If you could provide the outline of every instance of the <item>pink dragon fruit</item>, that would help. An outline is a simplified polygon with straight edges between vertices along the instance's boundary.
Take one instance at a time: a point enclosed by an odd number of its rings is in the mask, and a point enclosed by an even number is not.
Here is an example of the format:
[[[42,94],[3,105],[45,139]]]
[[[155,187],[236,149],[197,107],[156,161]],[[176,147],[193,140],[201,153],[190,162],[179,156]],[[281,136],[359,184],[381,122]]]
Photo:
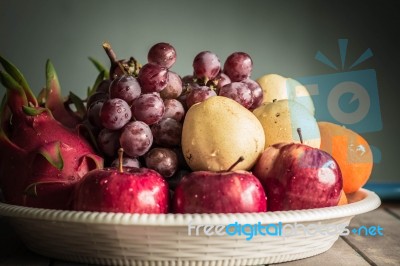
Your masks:
[[[87,141],[72,129],[65,126],[56,120],[49,108],[41,107],[29,87],[25,79],[18,69],[4,58],[0,57],[0,62],[5,71],[0,71],[0,79],[7,91],[0,108],[0,186],[5,202],[12,204],[34,207],[58,209],[70,209],[72,194],[76,184],[88,171],[103,167],[103,159],[95,153]],[[54,69],[49,61],[47,67],[47,85],[57,83]],[[55,110],[62,110],[57,105],[62,101],[54,101],[48,104]]]
[[[62,97],[60,84],[55,70],[49,59],[46,64],[46,75],[47,79],[46,86],[42,91],[39,96],[39,105],[43,106],[49,109],[55,119],[65,126],[69,128],[76,128],[83,120],[83,116],[87,110],[78,110],[75,112],[71,110],[68,103],[77,97],[72,92],[66,101]]]

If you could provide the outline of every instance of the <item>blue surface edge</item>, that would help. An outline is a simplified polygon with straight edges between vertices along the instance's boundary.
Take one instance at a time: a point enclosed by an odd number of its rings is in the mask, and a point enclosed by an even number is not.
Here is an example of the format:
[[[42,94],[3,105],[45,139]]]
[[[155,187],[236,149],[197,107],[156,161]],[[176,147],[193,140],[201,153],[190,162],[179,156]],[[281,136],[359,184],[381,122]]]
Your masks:
[[[385,183],[379,182],[368,182],[363,188],[370,190],[374,192],[383,200],[400,200],[400,182]]]

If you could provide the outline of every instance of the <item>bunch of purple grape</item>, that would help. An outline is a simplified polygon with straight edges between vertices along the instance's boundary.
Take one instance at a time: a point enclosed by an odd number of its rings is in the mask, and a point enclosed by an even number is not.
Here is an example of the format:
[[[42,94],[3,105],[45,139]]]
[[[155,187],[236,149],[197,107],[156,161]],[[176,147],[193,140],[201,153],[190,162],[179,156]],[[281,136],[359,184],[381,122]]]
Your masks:
[[[185,93],[181,96],[185,98],[186,107],[189,107],[196,103],[201,102],[210,97],[217,95],[227,97],[232,99],[239,103],[247,109],[253,110],[261,105],[263,98],[263,91],[257,82],[251,79],[251,75],[253,64],[251,57],[247,53],[241,52],[235,52],[228,56],[222,69],[220,60],[216,54],[208,51],[203,51],[196,55],[193,62],[193,75],[183,77]]]
[[[111,62],[109,78],[104,80],[97,86],[96,91],[87,99],[87,118],[94,130],[92,130],[97,140],[97,146],[102,154],[112,166],[118,163],[111,160],[117,157],[119,147],[123,147],[125,153],[124,166],[139,167],[144,165],[157,171],[166,178],[171,177],[178,169],[182,160],[180,145],[181,141],[182,123],[185,113],[183,105],[176,98],[182,94],[182,81],[178,74],[169,69],[176,62],[176,51],[172,45],[165,43],[157,43],[148,51],[148,63],[142,66],[132,57],[126,60],[118,60],[110,45],[106,43],[103,46]]]
[[[138,167],[144,166],[156,170],[167,179],[172,189],[186,173],[190,170],[186,163],[181,150],[181,142],[182,126],[186,112],[191,106],[213,96],[219,95],[233,99],[248,109],[252,110],[256,108],[262,103],[263,94],[259,84],[250,78],[253,64],[251,57],[243,52],[232,53],[226,60],[222,70],[219,58],[213,52],[203,51],[196,55],[193,62],[193,74],[182,78],[176,73],[170,70],[176,60],[176,50],[169,43],[158,43],[151,47],[147,55],[148,62],[142,67],[134,57],[127,59],[119,60],[109,44],[105,42],[103,46],[111,62],[109,77],[99,82],[95,90],[87,100],[87,119],[91,126],[98,148],[110,166],[116,166],[118,150],[122,146],[125,154],[123,166]]]

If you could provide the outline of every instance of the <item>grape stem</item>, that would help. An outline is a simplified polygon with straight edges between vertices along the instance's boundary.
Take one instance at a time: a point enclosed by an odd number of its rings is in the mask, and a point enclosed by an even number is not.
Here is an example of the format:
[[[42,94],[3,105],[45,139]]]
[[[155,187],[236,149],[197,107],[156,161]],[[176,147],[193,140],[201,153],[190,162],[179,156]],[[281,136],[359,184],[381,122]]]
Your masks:
[[[117,57],[115,53],[111,47],[111,46],[108,42],[104,42],[103,45],[103,47],[112,64],[114,64],[118,62]]]
[[[110,60],[112,65],[118,65],[118,66],[122,71],[124,74],[128,74],[127,73],[123,65],[118,60],[116,54],[112,48],[110,44],[111,43],[105,42],[104,41],[103,45],[102,45],[106,53]]]
[[[123,148],[119,148],[118,153],[118,164],[119,172],[122,173],[123,173],[123,156],[124,150]]]

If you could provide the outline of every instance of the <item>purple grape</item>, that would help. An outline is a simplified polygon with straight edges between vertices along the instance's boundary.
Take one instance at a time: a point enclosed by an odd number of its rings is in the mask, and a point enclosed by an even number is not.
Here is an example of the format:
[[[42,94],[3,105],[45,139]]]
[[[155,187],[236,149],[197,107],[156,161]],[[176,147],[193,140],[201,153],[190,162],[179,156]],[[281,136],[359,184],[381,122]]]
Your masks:
[[[196,88],[194,85],[187,95],[186,100],[186,104],[188,108],[195,104],[203,101],[210,97],[215,96],[217,95],[214,90],[213,90],[207,86],[201,86]]]
[[[140,168],[141,166],[139,160],[136,158],[132,158],[124,156],[122,160],[122,166],[125,167],[131,167]],[[114,160],[111,164],[111,167],[119,167],[119,158],[115,159]]]
[[[148,63],[143,66],[140,70],[138,76],[138,80],[140,84],[142,89],[142,93],[160,92],[162,90],[167,86],[168,76],[168,69],[155,64]]]
[[[125,66],[128,64],[128,60],[124,59],[123,60],[119,60],[111,65],[110,70],[110,77],[112,80],[122,76],[126,74]]]
[[[221,96],[227,97],[232,99],[239,103],[246,108],[249,109],[250,107],[253,103],[253,99],[252,92],[246,84],[242,82],[233,82],[231,83],[226,85],[220,89],[219,94]]]
[[[104,92],[95,92],[87,99],[87,103],[86,104],[88,108],[94,103],[98,101],[102,101],[103,102],[109,99],[109,94]]]
[[[176,51],[173,46],[167,43],[161,43],[158,43],[151,47],[148,53],[148,61],[149,63],[153,63],[159,65],[163,67],[169,68],[175,63],[176,59]]]
[[[180,145],[181,141],[182,131],[182,124],[174,119],[170,118],[163,118],[161,121],[151,126],[151,129],[155,143],[164,147],[171,147]]]
[[[119,131],[110,130],[106,128],[105,128],[100,131],[100,132],[97,138],[97,143],[99,147],[100,150],[107,156],[111,157],[116,155],[119,147],[120,147],[119,141],[120,133]]]
[[[165,99],[164,101],[165,111],[163,117],[164,118],[170,118],[180,121],[182,120],[185,114],[185,110],[184,107],[180,101],[176,99]]]
[[[160,94],[161,98],[165,99],[169,99],[176,98],[182,93],[182,81],[180,77],[177,73],[170,71],[168,73],[168,80],[167,85],[164,89],[160,91]]]
[[[100,111],[100,117],[103,127],[113,130],[117,130],[125,126],[130,120],[132,116],[132,113],[128,103],[121,99],[116,98],[105,101]]]
[[[230,55],[226,60],[224,66],[224,70],[223,68],[224,73],[228,75],[232,82],[238,82],[246,79],[250,77],[252,69],[253,63],[251,58],[247,53],[241,52],[235,52]]]
[[[195,79],[193,75],[187,75],[182,78],[182,82],[183,86],[187,86],[186,85],[195,83]]]
[[[230,83],[231,83],[231,81],[229,77],[225,74],[224,73],[220,73],[216,79],[217,80],[218,80],[216,87],[218,90],[222,88],[224,86]]]
[[[203,51],[196,55],[193,62],[194,74],[197,78],[204,80],[204,83],[207,83],[208,80],[211,80],[215,78],[220,72],[221,68],[221,64],[219,58],[214,53],[207,51]]]
[[[184,92],[186,93],[182,93],[177,99],[181,104],[183,107],[185,111],[185,114],[188,109],[186,102],[187,97],[188,93],[189,92]]]
[[[161,174],[164,178],[172,177],[177,170],[178,168],[178,159],[176,154],[172,150],[165,148],[152,148],[145,156],[145,162],[147,167],[156,171]]]
[[[136,120],[142,121],[149,125],[156,123],[161,120],[165,111],[165,107],[163,101],[158,93],[146,93],[148,94],[143,94],[138,97],[133,103],[132,108],[132,113]]]
[[[111,83],[111,80],[107,79],[102,81],[101,81],[99,85],[97,86],[96,91],[96,92],[100,92],[107,93],[109,92],[109,88]]]
[[[253,103],[250,107],[249,109],[252,110],[256,109],[258,107],[262,104],[263,100],[263,91],[259,84],[255,81],[251,79],[248,79],[241,81],[246,84],[251,91],[252,93]]]
[[[120,144],[124,151],[128,156],[135,157],[141,156],[145,154],[150,148],[153,142],[153,136],[150,127],[142,121],[134,121],[127,124],[123,129],[119,140]]]
[[[98,101],[91,104],[87,111],[87,117],[91,125],[96,127],[98,128],[102,128],[103,126],[100,117],[100,110],[101,110],[104,103],[104,101]]]
[[[136,98],[140,96],[141,92],[141,88],[136,78],[132,76],[128,75],[124,75],[122,76],[117,78],[113,80],[110,86],[109,90],[110,98],[118,98],[126,101],[130,106]]]

